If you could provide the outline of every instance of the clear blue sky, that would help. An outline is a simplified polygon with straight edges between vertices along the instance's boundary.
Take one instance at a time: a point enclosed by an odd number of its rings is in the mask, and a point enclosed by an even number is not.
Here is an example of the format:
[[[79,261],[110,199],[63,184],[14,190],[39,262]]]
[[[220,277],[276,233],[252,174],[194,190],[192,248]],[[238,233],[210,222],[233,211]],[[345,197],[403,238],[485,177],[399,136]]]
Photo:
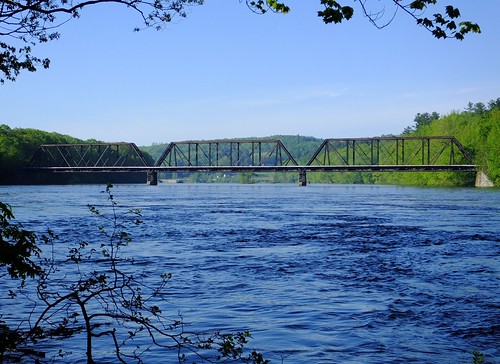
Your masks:
[[[68,134],[82,139],[93,138],[111,142],[126,141],[142,145],[169,141],[267,136],[279,134],[297,134],[321,138],[344,137],[367,137],[400,132],[412,123],[416,113],[436,111],[443,114],[462,109],[470,102],[487,102],[500,96],[500,0],[449,0],[462,11],[462,19],[479,22],[483,34],[467,36],[465,41],[438,40],[401,12],[389,27],[378,31],[357,11],[353,20],[340,25],[326,25],[315,15],[320,6],[319,1],[289,1],[293,11],[287,15],[269,14],[256,16],[239,0],[207,0],[205,5],[193,8],[187,18],[171,24],[163,31],[146,30],[136,34],[131,30],[141,22],[135,13],[112,5],[105,5],[82,11],[81,19],[72,21],[61,28],[62,39],[34,47],[35,55],[52,58],[51,69],[21,75],[16,82],[0,86],[0,122],[13,127],[28,127]],[[439,11],[449,2],[442,1]]]

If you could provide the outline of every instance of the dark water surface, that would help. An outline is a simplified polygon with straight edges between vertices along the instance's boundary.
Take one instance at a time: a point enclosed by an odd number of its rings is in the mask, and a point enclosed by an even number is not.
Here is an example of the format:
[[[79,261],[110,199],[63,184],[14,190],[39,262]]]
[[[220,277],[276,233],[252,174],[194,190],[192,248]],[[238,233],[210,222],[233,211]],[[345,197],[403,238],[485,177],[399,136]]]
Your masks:
[[[241,330],[250,329],[254,338],[250,344],[276,363],[321,363],[472,363],[472,350],[481,350],[491,362],[500,363],[500,191],[488,189],[448,189],[377,186],[311,185],[304,188],[293,185],[239,185],[173,184],[160,186],[120,185],[114,187],[115,200],[121,205],[142,209],[144,222],[127,251],[155,269],[174,274],[169,286],[173,314],[180,310],[193,329]],[[95,229],[95,224],[89,223],[87,204],[106,205],[103,186],[27,186],[21,187],[0,187],[0,200],[13,206],[17,218],[27,226],[42,231],[48,226],[68,241],[82,240]],[[165,354],[154,352],[145,357],[145,363],[164,363]]]

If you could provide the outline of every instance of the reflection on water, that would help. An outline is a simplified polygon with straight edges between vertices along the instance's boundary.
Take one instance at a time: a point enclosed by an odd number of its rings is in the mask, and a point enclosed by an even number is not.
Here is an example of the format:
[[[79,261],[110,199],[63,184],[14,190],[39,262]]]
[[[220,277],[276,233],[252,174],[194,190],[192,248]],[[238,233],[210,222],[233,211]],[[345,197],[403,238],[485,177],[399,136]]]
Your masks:
[[[194,329],[239,330],[250,328],[254,337],[252,344],[274,362],[297,363],[361,363],[420,362],[464,363],[472,361],[472,350],[478,349],[494,362],[500,360],[499,339],[500,193],[496,190],[411,188],[384,186],[311,185],[304,188],[288,185],[183,185],[119,185],[114,188],[115,198],[121,205],[142,209],[144,223],[139,230],[133,231],[134,241],[126,251],[151,270],[152,278],[163,272],[173,272],[173,279],[168,287],[173,315],[179,310]],[[86,204],[107,205],[100,186],[32,186],[28,187],[0,187],[0,200],[13,205],[17,218],[39,232],[51,226],[67,243],[95,233]],[[145,363],[164,362],[163,354],[154,352],[145,358]]]

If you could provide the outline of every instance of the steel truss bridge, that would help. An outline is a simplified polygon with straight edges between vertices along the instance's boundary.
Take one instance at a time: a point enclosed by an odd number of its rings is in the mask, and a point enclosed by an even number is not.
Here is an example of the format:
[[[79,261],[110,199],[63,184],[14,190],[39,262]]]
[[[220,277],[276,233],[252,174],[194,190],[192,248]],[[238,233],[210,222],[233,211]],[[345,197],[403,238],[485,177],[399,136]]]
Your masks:
[[[306,172],[386,171],[446,171],[477,172],[477,167],[466,150],[454,137],[433,136],[431,137],[387,137],[369,138],[325,139],[307,163],[299,164],[280,140],[266,139],[255,139],[171,142],[157,161],[153,163],[146,158],[135,144],[131,143],[61,144],[41,145],[35,153],[26,169],[30,171],[59,172],[146,172],[148,184],[157,184],[157,172],[296,172],[299,176],[299,185],[307,185]]]

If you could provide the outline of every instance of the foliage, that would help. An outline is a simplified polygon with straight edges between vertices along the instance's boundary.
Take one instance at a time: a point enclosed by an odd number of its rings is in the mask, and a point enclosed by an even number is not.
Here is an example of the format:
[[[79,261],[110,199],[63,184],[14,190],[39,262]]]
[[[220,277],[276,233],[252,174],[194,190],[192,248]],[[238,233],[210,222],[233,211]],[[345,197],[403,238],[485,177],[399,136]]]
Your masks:
[[[494,363],[489,360],[487,360],[486,355],[480,351],[476,349],[474,349],[472,355],[473,355],[472,359],[472,363],[475,364],[482,364],[482,363],[486,364],[486,363],[490,364]]]
[[[109,184],[105,191],[110,205],[109,210],[103,211],[89,205],[90,212],[105,223],[98,227],[101,243],[82,241],[68,249],[67,259],[63,260],[55,251],[61,249],[56,244],[57,236],[52,234],[47,240],[49,248],[42,261],[43,270],[36,282],[36,300],[29,294],[25,294],[24,304],[32,302],[31,314],[26,325],[19,324],[16,330],[0,327],[0,356],[18,360],[32,358],[37,362],[43,361],[45,353],[41,350],[50,343],[62,343],[57,358],[66,356],[64,340],[79,337],[85,344],[86,360],[88,364],[102,361],[94,351],[96,340],[106,343],[112,348],[116,361],[123,363],[142,363],[144,352],[155,349],[173,352],[178,362],[237,363],[247,363],[264,364],[269,362],[257,351],[249,351],[246,347],[251,336],[248,331],[233,333],[200,333],[189,331],[181,316],[173,320],[165,311],[168,303],[166,288],[171,277],[170,273],[162,273],[155,284],[145,282],[146,278],[152,274],[122,252],[133,241],[127,230],[142,224],[140,210],[123,210],[115,201]]]
[[[24,45],[18,48],[4,41],[0,42],[0,84],[7,80],[14,81],[22,70],[34,72],[40,65],[48,69],[50,62],[48,58],[42,59],[31,55],[31,47],[37,44],[57,39],[61,36],[57,29],[71,19],[79,18],[84,8],[110,2],[136,12],[142,24],[133,30],[138,31],[145,28],[162,29],[176,17],[185,17],[188,7],[204,4],[204,0],[95,0],[91,1],[81,0],[70,1],[64,0],[41,1],[21,0],[0,0],[0,36]],[[341,4],[353,1],[360,9],[362,14],[379,29],[388,26],[400,10],[433,34],[437,38],[451,38],[462,40],[467,33],[480,33],[480,26],[470,21],[458,21],[461,15],[459,9],[449,5],[429,17],[424,16],[427,10],[437,5],[437,0],[385,0],[381,3],[376,1],[334,0],[319,0],[320,10],[316,14],[327,24],[350,20],[355,12],[353,6]],[[275,0],[245,0],[248,7],[256,13],[265,13],[270,10],[280,13],[288,13],[291,9],[286,3]],[[386,18],[385,13],[387,6],[392,6],[392,14]]]
[[[32,72],[36,71],[36,67],[41,64],[44,68],[48,68],[50,64],[50,59],[42,59],[31,56],[31,47],[27,46],[19,48],[19,49],[4,42],[0,42],[0,71],[8,81],[14,81],[22,70],[26,70]],[[0,83],[4,84],[4,79],[0,77]]]
[[[6,267],[8,275],[13,278],[21,278],[23,283],[27,277],[33,278],[41,273],[41,267],[34,262],[31,258],[33,256],[39,256],[40,250],[36,243],[36,237],[34,233],[23,228],[22,224],[12,222],[14,216],[10,205],[0,202],[0,268]],[[5,275],[0,272],[0,280]]]
[[[473,353],[473,364],[480,364],[484,362],[484,354],[476,350],[474,350]]]
[[[241,172],[243,173],[239,173],[239,183],[246,184],[251,184],[255,182],[254,179],[254,173],[252,172]]]
[[[34,278],[43,274],[41,266],[34,262],[33,258],[39,257],[41,251],[36,242],[36,235],[31,231],[27,230],[19,223],[14,222],[14,215],[10,205],[0,202],[0,270],[0,281],[9,276],[14,279],[21,279],[20,287],[24,287],[26,278]],[[17,350],[22,337],[18,330],[13,330],[1,319],[2,315],[0,313],[0,363],[4,362],[4,353],[7,351]],[[11,297],[15,297],[15,292],[9,289],[5,294]],[[2,272],[5,267],[6,273]]]
[[[421,128],[431,124],[434,120],[438,120],[440,117],[439,113],[435,112],[429,113],[428,112],[422,113],[418,113],[415,117],[414,121],[415,125],[411,127],[411,126],[407,127],[403,132],[403,134],[410,134],[415,131],[419,130]]]
[[[480,29],[479,25],[470,21],[457,22],[461,15],[460,10],[451,5],[447,5],[442,12],[434,13],[431,18],[424,16],[426,10],[438,4],[436,0],[387,0],[382,2],[358,1],[356,5],[360,7],[361,13],[376,27],[380,29],[389,25],[395,17],[398,10],[401,10],[415,20],[417,24],[422,26],[431,33],[435,38],[451,38],[463,40],[465,35],[469,33],[480,33]],[[341,4],[352,1],[320,0],[320,4],[323,9],[317,12],[318,15],[326,25],[332,23],[337,24],[345,20],[348,21],[353,17],[355,10],[352,6]],[[285,3],[274,0],[246,0],[247,5],[254,11],[260,13],[264,13],[270,10],[281,13],[287,13],[292,10]],[[385,15],[386,9],[389,5],[393,5],[393,12],[387,18]],[[368,7],[373,4],[374,8]]]
[[[81,14],[81,10],[87,7],[110,2],[127,8],[136,12],[143,24],[133,30],[137,31],[144,27],[151,27],[160,29],[177,17],[186,17],[186,7],[202,4],[204,0],[135,0],[129,1],[123,0],[69,1],[65,0],[43,1],[34,2],[29,0],[0,0],[0,36],[27,45],[18,49],[11,44],[0,42],[0,70],[3,75],[0,79],[0,83],[4,83],[5,79],[14,81],[21,70],[36,71],[38,66],[49,67],[50,60],[31,56],[31,46],[49,41],[58,39],[61,34],[55,30],[72,19],[79,18]]]
[[[307,178],[309,183],[326,183],[349,184],[372,184],[376,181],[374,181],[372,173],[368,172],[349,172],[337,173],[315,172],[311,172],[313,173],[308,173]]]

